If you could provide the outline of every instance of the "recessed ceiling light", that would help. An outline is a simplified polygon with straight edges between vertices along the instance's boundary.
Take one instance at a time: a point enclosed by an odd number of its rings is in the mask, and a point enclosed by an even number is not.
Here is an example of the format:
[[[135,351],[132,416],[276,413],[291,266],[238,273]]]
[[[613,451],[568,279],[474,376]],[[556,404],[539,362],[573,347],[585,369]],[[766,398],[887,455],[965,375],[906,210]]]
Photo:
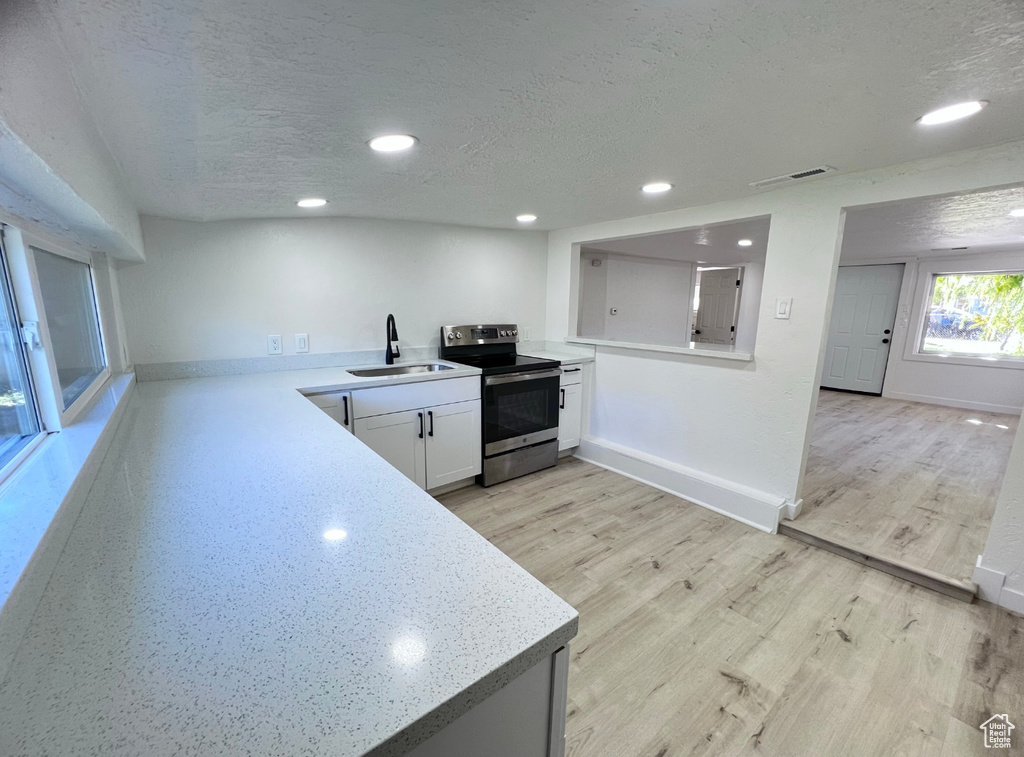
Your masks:
[[[988,103],[987,101],[969,101],[941,108],[928,113],[918,119],[918,122],[924,125],[934,125],[941,124],[961,119],[975,114],[981,111]]]
[[[323,537],[329,541],[339,541],[343,540],[347,537],[347,533],[344,529],[337,528],[333,529],[329,529],[323,533]]]
[[[537,216],[533,214],[521,214],[516,216],[516,220],[521,223],[531,223],[537,220]]]
[[[742,247],[748,247],[753,245],[753,241],[749,239],[740,239],[737,244]]]
[[[369,145],[373,150],[383,152],[393,152],[405,150],[410,148],[416,144],[417,139],[410,135],[396,134],[394,135],[384,135],[376,137],[370,140]]]
[[[1013,217],[1024,217],[1024,208],[1018,208],[1010,211],[1009,215]]]
[[[665,182],[654,182],[646,184],[642,188],[642,192],[649,194],[655,194],[667,192],[672,188],[672,184]]]
[[[327,204],[327,200],[322,198],[306,198],[298,200],[297,205],[302,208],[314,208],[321,207]]]

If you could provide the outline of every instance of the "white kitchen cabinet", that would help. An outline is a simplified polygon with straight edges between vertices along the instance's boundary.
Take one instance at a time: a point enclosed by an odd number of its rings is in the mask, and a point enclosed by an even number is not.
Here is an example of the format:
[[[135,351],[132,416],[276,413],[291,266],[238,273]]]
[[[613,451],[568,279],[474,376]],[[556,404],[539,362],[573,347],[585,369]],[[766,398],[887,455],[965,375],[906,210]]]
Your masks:
[[[426,489],[432,489],[475,476],[481,472],[482,456],[481,433],[481,404],[479,399],[446,405],[427,408],[426,465]]]
[[[559,405],[559,452],[568,449],[578,446],[580,442],[582,417],[583,397],[582,369],[579,365],[564,366],[560,382]]]
[[[551,657],[542,660],[407,753],[407,757],[564,757],[569,647],[559,648]]]
[[[582,411],[582,384],[565,385],[560,388],[560,400],[559,431],[558,438],[560,451],[578,446],[580,442]]]
[[[309,400],[351,433],[354,416],[351,392],[328,392],[306,395]]]
[[[426,410],[400,412],[357,419],[354,423],[354,434],[359,439],[403,474],[422,488],[426,488],[425,421]]]
[[[354,432],[357,437],[420,487],[429,490],[475,476],[481,472],[481,418],[480,399],[355,419]]]

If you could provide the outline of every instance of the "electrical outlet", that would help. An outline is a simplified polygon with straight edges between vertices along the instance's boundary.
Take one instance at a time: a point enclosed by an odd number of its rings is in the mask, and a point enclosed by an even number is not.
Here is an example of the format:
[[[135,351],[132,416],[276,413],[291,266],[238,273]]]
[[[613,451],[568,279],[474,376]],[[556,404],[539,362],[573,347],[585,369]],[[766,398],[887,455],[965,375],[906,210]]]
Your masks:
[[[523,340],[528,342],[531,341],[531,327],[522,327]]]
[[[268,335],[267,342],[268,354],[274,355],[282,354],[282,340],[281,335]]]
[[[308,334],[302,333],[295,335],[295,353],[309,353],[309,345]]]

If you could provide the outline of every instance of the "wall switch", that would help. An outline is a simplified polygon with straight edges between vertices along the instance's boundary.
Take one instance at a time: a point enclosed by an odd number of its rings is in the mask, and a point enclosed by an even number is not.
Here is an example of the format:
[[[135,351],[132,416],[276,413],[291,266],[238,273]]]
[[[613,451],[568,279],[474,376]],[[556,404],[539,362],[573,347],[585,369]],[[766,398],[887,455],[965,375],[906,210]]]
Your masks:
[[[308,334],[302,333],[295,335],[295,353],[309,353],[309,345]]]
[[[776,304],[774,317],[777,319],[790,319],[792,304],[792,298],[780,298],[776,300]]]
[[[267,342],[268,354],[274,355],[275,354],[282,354],[282,340],[281,335],[268,335]]]

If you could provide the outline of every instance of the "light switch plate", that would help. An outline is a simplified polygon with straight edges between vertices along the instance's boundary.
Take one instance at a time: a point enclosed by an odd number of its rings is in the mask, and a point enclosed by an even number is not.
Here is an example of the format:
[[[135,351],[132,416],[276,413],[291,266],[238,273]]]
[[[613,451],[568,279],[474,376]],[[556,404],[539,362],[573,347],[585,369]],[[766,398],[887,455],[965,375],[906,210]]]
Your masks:
[[[780,298],[776,300],[775,315],[773,316],[777,319],[790,319],[792,304],[792,298]]]
[[[295,353],[309,353],[309,345],[308,334],[303,333],[295,334]]]
[[[277,354],[282,354],[282,340],[281,335],[268,335],[267,342],[268,354],[274,355]]]

